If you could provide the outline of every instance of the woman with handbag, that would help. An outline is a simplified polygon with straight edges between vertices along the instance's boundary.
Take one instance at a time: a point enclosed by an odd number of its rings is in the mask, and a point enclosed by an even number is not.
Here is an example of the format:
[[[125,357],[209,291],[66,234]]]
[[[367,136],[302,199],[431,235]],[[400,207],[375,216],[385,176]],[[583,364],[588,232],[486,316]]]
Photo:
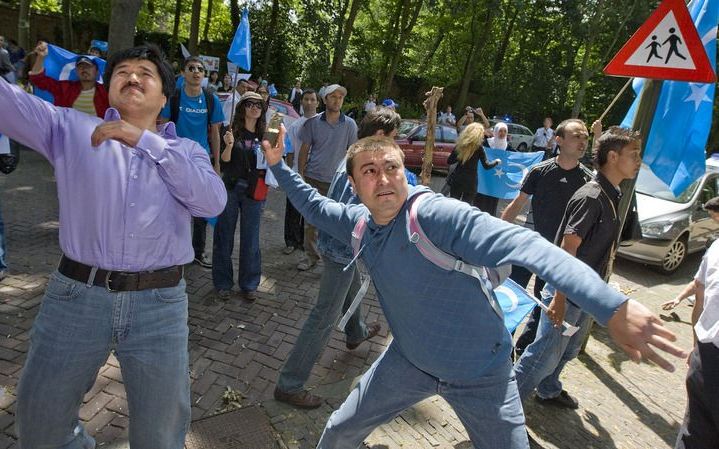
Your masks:
[[[261,277],[261,260],[259,236],[261,216],[267,193],[267,187],[264,181],[266,170],[257,169],[257,154],[260,150],[260,143],[266,127],[265,117],[266,105],[261,96],[254,92],[247,92],[241,98],[236,108],[231,128],[224,135],[225,145],[220,158],[220,163],[223,180],[227,189],[228,199],[225,209],[219,217],[214,229],[212,274],[214,286],[220,299],[226,300],[230,298],[233,285],[233,276],[232,255],[238,216],[240,220],[240,246],[238,282],[242,297],[252,302]]]

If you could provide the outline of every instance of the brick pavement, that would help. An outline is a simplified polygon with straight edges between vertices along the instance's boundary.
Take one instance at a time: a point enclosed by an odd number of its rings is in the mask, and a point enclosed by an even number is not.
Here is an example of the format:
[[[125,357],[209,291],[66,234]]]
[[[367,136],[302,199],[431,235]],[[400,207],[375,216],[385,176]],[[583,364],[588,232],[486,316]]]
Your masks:
[[[328,399],[320,409],[307,412],[291,408],[270,399],[279,370],[292,346],[317,293],[320,268],[300,273],[295,267],[300,255],[282,256],[282,226],[284,195],[273,191],[265,209],[262,227],[263,278],[255,304],[238,302],[218,303],[212,297],[211,272],[192,265],[187,271],[190,315],[190,346],[193,419],[209,416],[224,408],[223,395],[228,387],[240,393],[243,406],[260,403],[288,448],[313,448],[330,412],[340,404],[355,377],[362,373],[384,348],[388,340],[386,329],[382,334],[353,352],[346,350],[342,336],[335,331],[308,384]],[[541,407],[530,401],[526,405],[528,424],[533,435],[545,448],[662,448],[671,447],[686,403],[682,382],[687,369],[679,361],[677,373],[667,374],[652,366],[631,364],[609,341],[604,329],[596,329],[584,355],[567,367],[564,378],[567,388],[580,399],[581,408],[574,412]],[[50,166],[40,156],[26,151],[17,173],[0,177],[0,204],[5,221],[12,275],[0,285],[0,449],[17,447],[14,430],[14,390],[28,346],[28,333],[42,297],[47,278],[59,259],[57,205],[54,181]],[[471,448],[461,424],[445,402],[435,396],[402,413],[398,418],[376,430],[366,442],[374,448]],[[128,417],[120,367],[111,356],[84,402],[79,415],[96,438],[100,447],[126,448]],[[637,289],[633,295],[658,311],[658,304],[677,293],[699,261],[695,255],[680,273],[668,278],[620,260],[614,280],[626,289]],[[368,321],[384,319],[372,292],[365,304]],[[671,322],[667,325],[680,335],[680,342],[688,346],[692,335],[688,324]],[[691,309],[682,306],[677,312],[683,321],[689,320]]]

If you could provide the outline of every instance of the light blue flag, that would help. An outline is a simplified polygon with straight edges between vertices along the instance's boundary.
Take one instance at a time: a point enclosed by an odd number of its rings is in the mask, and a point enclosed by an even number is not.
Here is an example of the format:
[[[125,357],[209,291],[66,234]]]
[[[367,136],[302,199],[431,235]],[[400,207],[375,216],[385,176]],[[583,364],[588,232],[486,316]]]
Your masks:
[[[480,193],[502,199],[513,199],[517,197],[523,180],[530,168],[542,161],[544,156],[544,152],[533,152],[525,153],[486,148],[484,149],[487,155],[487,159],[490,161],[497,159],[501,159],[501,164],[489,170],[485,170],[480,163],[478,166],[478,172],[477,191]]]
[[[268,85],[268,92],[272,98],[277,97],[278,93],[274,84],[274,83]]]
[[[711,126],[713,101],[716,84],[695,83],[674,81],[664,81],[650,133],[647,139],[643,160],[657,177],[669,186],[675,196],[679,196],[689,185],[705,173],[705,149]],[[688,5],[689,10],[712,66],[716,68],[716,52],[717,24],[719,20],[719,0],[694,0]],[[638,95],[622,123],[622,126],[631,127],[639,100]],[[643,79],[634,83],[634,92],[641,92]]]
[[[505,327],[512,333],[528,314],[533,310],[536,305],[535,301],[526,290],[508,278],[498,287],[494,289],[495,294],[504,314]]]
[[[242,18],[228,52],[227,56],[228,60],[235,64],[246,71],[251,71],[251,39],[250,26],[248,16],[248,10],[245,8],[242,13]]]
[[[45,74],[50,78],[61,81],[68,80],[77,82],[78,78],[75,68],[75,61],[79,55],[76,54],[57,46],[50,44],[48,47],[48,54],[44,61]],[[104,72],[106,61],[101,58],[92,56],[86,56],[95,62],[98,68],[98,77],[97,82],[102,84],[102,75]]]
[[[92,40],[90,46],[98,49],[103,52],[107,52],[108,50],[108,42],[106,41],[96,40]]]

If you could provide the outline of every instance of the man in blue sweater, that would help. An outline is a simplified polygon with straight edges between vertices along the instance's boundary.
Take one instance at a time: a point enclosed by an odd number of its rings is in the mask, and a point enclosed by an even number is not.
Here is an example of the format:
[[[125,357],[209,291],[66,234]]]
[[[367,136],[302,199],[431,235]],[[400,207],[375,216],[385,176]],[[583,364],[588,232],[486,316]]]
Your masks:
[[[407,235],[407,205],[414,195],[430,191],[425,186],[409,187],[404,173],[403,153],[391,139],[373,137],[362,139],[351,146],[347,155],[347,170],[354,190],[363,204],[341,204],[321,196],[282,162],[282,133],[277,147],[271,149],[267,141],[262,142],[267,160],[282,189],[306,220],[349,245],[352,231],[360,218],[367,218],[367,229],[361,243],[360,255],[371,276],[394,338],[387,349],[362,377],[343,405],[331,415],[318,445],[319,449],[356,449],[375,427],[392,419],[403,410],[432,395],[439,394],[451,405],[465,426],[475,448],[529,448],[523,412],[510,361],[511,337],[475,279],[460,272],[443,270],[424,257]],[[418,212],[418,220],[430,241],[440,249],[469,264],[491,267],[509,264],[524,266],[564,292],[601,324],[609,327],[610,336],[636,361],[647,359],[670,371],[674,367],[649,346],[682,358],[686,352],[670,343],[676,339],[647,308],[610,288],[593,270],[533,232],[492,217],[464,203],[427,192]]]

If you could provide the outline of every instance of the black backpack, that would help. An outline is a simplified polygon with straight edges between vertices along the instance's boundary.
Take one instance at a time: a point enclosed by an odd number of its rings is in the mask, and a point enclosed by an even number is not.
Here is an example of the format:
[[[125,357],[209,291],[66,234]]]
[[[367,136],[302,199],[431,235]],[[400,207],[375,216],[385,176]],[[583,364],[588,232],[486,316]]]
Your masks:
[[[183,88],[177,88],[174,93],[170,100],[170,120],[176,124],[179,116],[179,109],[181,90]],[[207,90],[204,86],[202,89],[207,107],[207,123],[209,128],[211,124],[211,116],[214,109],[214,95]]]

